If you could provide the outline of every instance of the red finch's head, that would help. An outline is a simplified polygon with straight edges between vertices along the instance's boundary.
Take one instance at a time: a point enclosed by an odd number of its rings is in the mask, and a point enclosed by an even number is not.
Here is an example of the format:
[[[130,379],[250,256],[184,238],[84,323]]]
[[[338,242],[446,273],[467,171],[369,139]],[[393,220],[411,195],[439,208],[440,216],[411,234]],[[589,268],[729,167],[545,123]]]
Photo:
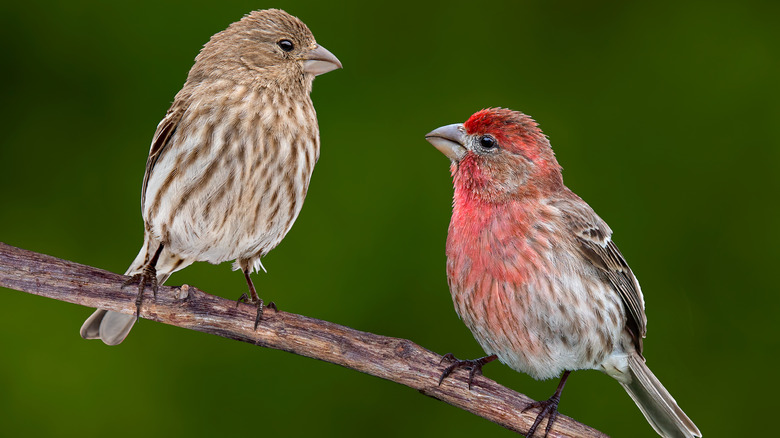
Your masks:
[[[563,187],[560,168],[548,141],[534,120],[521,112],[500,108],[488,108],[473,114],[465,123],[445,126],[428,133],[425,138],[440,151],[452,160],[452,172],[456,189],[464,191],[469,195],[487,201],[500,202],[511,196],[534,195]]]
[[[198,55],[189,76],[188,81],[196,83],[208,78],[215,80],[226,79],[240,84],[266,86],[270,83],[280,83],[286,87],[289,83],[302,82],[301,78],[307,78],[309,85],[313,77],[342,67],[340,61],[331,53],[323,47],[317,44],[311,31],[302,21],[282,10],[270,9],[251,12],[225,30],[214,35]]]

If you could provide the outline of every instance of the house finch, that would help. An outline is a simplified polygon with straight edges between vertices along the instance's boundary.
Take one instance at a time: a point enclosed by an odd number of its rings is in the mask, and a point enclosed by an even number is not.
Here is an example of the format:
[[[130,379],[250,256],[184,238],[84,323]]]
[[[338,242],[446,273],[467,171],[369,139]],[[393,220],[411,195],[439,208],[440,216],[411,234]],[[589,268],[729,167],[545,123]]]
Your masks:
[[[449,355],[453,362],[442,375],[442,380],[457,367],[471,368],[471,377],[494,358],[539,380],[564,374],[552,398],[525,407],[541,409],[527,436],[532,436],[543,418],[548,417],[545,436],[555,421],[560,394],[571,370],[598,369],[619,381],[657,432],[664,437],[690,437],[702,435],[646,365],[642,353],[642,339],[646,333],[644,303],[639,284],[611,237],[612,230],[586,203],[563,184],[561,170],[548,141],[533,119],[522,113],[499,108],[478,111],[464,123],[441,127],[428,134],[425,138],[450,159],[454,186],[453,212],[446,247],[448,281],[456,311],[489,356],[473,361],[460,361]]]
[[[111,346],[123,341],[137,319],[146,283],[155,291],[173,273],[199,260],[215,264],[235,259],[234,268],[243,270],[251,294],[241,298],[257,305],[256,327],[264,307],[250,279],[250,274],[262,267],[261,258],[280,243],[292,226],[303,205],[313,168],[319,156],[319,132],[314,107],[309,97],[314,77],[341,67],[339,60],[316,42],[311,32],[303,22],[281,10],[269,9],[250,13],[210,39],[196,58],[185,83],[155,132],[144,175],[141,203],[144,222],[144,243],[137,257],[127,271],[139,285],[136,317],[99,309],[87,319],[81,329],[82,338],[99,339]]]

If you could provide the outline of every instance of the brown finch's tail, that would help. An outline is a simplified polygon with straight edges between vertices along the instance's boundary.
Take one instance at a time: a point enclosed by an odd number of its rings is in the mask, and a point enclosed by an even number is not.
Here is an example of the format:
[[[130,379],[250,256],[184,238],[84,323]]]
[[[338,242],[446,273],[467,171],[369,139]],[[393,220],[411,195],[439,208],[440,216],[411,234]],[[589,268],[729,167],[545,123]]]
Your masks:
[[[648,421],[659,435],[668,438],[685,438],[702,437],[701,433],[695,425],[680,408],[674,399],[646,365],[643,358],[636,353],[629,355],[628,361],[631,378],[631,383],[620,383],[640,409]]]
[[[81,336],[85,339],[100,339],[107,345],[118,345],[126,338],[133,326],[136,320],[135,315],[130,315],[101,309],[97,309],[83,324],[80,331]]]

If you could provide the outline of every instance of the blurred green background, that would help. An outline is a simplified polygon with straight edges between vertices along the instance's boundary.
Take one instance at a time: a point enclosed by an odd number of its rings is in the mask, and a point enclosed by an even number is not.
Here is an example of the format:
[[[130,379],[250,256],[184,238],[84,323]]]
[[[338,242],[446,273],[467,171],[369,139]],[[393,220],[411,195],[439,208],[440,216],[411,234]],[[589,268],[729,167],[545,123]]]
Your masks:
[[[614,237],[643,284],[650,330],[645,346],[649,365],[707,437],[764,434],[763,416],[774,415],[776,378],[778,293],[776,282],[780,140],[780,4],[775,2],[574,2],[513,1],[470,3],[278,1],[167,2],[33,1],[0,4],[1,70],[0,241],[122,273],[141,246],[140,187],[152,133],[184,80],[196,54],[209,37],[251,10],[278,6],[306,21],[319,42],[339,57],[345,68],[317,78],[312,96],[318,112],[323,146],[305,208],[286,240],[263,261],[269,272],[254,277],[262,296],[286,310],[381,334],[407,338],[437,352],[475,358],[483,353],[455,314],[446,285],[444,249],[452,192],[447,160],[422,138],[431,129],[463,120],[487,105],[514,108],[535,116],[552,142],[568,182],[616,231]],[[78,328],[92,310],[5,289],[0,296],[0,435],[9,436],[287,436],[513,436],[499,426],[393,383],[313,360],[142,320],[119,348],[79,339]],[[582,371],[570,378],[560,411],[616,437],[653,437],[653,431],[618,384],[597,371]],[[229,267],[198,263],[172,276],[169,285],[187,283],[233,299],[245,290],[244,279]],[[498,363],[484,368],[487,376],[538,399],[548,398],[557,382],[537,382]]]

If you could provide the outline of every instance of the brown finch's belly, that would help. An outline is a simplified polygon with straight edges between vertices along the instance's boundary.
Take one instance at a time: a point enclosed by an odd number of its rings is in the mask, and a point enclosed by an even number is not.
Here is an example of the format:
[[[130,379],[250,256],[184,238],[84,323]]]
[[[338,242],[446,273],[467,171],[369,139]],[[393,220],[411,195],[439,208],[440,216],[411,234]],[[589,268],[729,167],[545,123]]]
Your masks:
[[[147,231],[164,243],[169,251],[177,256],[195,261],[205,261],[216,264],[231,260],[248,260],[253,271],[260,267],[259,259],[280,243],[292,226],[302,207],[311,175],[311,167],[303,167],[285,160],[264,168],[242,168],[246,163],[237,160],[209,173],[202,168],[209,167],[207,163],[194,169],[181,169],[171,182],[158,181],[153,174],[148,187],[144,215]]]
[[[479,279],[470,284],[462,281],[456,284],[450,275],[450,286],[456,310],[487,354],[497,354],[500,361],[514,369],[528,374],[537,379],[557,377],[563,370],[597,369],[613,354],[621,355],[626,341],[624,332],[625,314],[618,294],[602,282],[590,282],[584,278],[599,278],[593,273],[583,273],[565,269],[555,275],[535,275],[522,282],[498,281],[488,273],[478,274],[472,272],[467,277]],[[568,266],[566,262],[557,266]]]
[[[160,237],[172,253],[184,258],[217,264],[230,260],[260,258],[280,243],[289,230],[300,211],[302,203],[296,203],[293,197],[287,194],[273,195],[269,196],[262,196],[254,202],[234,196],[225,196],[223,201],[206,209],[205,199],[189,201],[179,207],[179,212],[169,220],[155,215],[149,224],[152,234]],[[270,201],[275,198],[281,200],[282,206]]]

